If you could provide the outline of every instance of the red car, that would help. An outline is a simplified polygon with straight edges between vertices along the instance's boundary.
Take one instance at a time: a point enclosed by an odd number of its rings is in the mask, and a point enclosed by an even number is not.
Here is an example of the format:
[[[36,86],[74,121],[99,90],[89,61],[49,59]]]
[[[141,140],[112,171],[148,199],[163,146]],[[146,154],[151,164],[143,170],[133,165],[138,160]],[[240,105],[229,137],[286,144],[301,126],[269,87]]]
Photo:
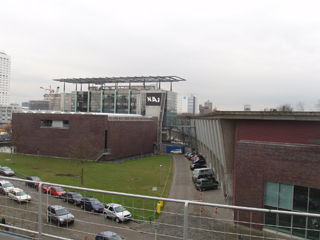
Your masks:
[[[60,196],[64,193],[66,193],[66,192],[62,187],[54,186],[50,186],[48,189],[48,194],[56,196]]]
[[[51,185],[47,184],[46,183],[48,182],[43,182],[41,191],[44,193],[48,193],[48,190]],[[39,188],[39,186],[38,182],[35,186],[36,190],[40,189]]]

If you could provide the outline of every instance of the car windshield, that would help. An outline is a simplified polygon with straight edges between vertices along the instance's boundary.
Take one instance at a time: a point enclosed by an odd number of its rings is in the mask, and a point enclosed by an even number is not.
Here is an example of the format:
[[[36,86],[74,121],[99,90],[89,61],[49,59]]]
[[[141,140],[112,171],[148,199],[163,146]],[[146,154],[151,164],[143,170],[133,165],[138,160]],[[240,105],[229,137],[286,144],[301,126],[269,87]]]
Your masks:
[[[47,188],[47,187],[51,186],[47,184],[43,184],[42,186]]]
[[[22,196],[26,195],[26,192],[24,191],[19,191],[18,193],[17,191],[17,196]]]
[[[93,199],[89,201],[93,204],[92,205],[102,204],[101,203],[100,201],[96,199]]]
[[[7,183],[3,184],[4,189],[5,188],[9,187],[13,187],[14,186],[10,183]]]
[[[115,208],[115,212],[122,212],[126,210],[123,206],[120,206]]]
[[[56,190],[56,192],[63,192],[65,190],[61,187],[57,187]]]
[[[7,171],[12,171],[12,169],[8,167],[3,167],[2,170]]]
[[[79,193],[76,193],[72,194],[73,198],[82,198],[82,195]]]
[[[69,214],[69,211],[67,209],[63,208],[62,209],[56,210],[57,217],[58,216],[60,216]]]
[[[38,177],[32,177],[31,179],[34,181],[40,181],[42,180]]]

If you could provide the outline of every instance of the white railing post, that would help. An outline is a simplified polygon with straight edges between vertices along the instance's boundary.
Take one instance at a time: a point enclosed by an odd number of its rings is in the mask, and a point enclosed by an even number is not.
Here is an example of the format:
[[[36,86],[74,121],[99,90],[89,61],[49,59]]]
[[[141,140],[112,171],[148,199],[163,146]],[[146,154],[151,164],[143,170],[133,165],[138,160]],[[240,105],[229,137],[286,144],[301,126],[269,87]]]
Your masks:
[[[187,240],[188,230],[188,221],[189,209],[188,207],[189,203],[187,200],[184,205],[184,223],[183,238],[185,240]]]
[[[42,190],[41,192],[42,188],[42,182],[39,182],[38,189],[38,238],[39,240],[43,239],[41,238],[42,234]]]

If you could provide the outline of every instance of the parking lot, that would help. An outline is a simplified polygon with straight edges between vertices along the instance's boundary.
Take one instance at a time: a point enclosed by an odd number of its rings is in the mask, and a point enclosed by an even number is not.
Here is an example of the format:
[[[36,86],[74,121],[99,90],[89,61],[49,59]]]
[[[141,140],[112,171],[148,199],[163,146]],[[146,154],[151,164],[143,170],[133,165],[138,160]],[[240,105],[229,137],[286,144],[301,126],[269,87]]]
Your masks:
[[[157,233],[157,239],[178,239],[183,237],[183,225],[184,221],[183,217],[184,209],[184,205],[180,203],[165,202],[160,217],[157,222],[149,221],[130,221],[122,223],[117,223],[110,219],[105,219],[102,214],[92,213],[72,204],[50,195],[41,193],[42,205],[42,232],[72,239],[93,239],[100,231],[110,230],[116,232],[126,239],[154,239]],[[191,172],[189,168],[190,162],[182,155],[174,155],[174,168],[173,181],[168,198],[197,201],[209,202],[223,204],[225,203],[221,189],[200,192],[196,190],[191,179]],[[11,200],[5,195],[0,195],[1,216],[6,218],[6,221],[17,227],[38,231],[38,208],[39,194],[35,189],[26,186],[24,182],[18,181],[11,181],[15,186],[23,189],[32,196],[32,202],[19,204]],[[190,239],[210,239],[213,235],[213,225],[217,226],[217,221],[214,219],[230,217],[227,211],[216,211],[213,208],[196,206],[192,205],[189,210],[190,215],[189,220],[193,229],[189,230]],[[58,204],[66,207],[75,217],[75,223],[66,227],[58,227],[56,223],[48,223],[45,215],[47,206]],[[86,192],[86,197],[95,193]],[[42,239],[52,239],[47,236]],[[211,231],[202,231],[203,228]],[[211,220],[204,220],[207,218]]]

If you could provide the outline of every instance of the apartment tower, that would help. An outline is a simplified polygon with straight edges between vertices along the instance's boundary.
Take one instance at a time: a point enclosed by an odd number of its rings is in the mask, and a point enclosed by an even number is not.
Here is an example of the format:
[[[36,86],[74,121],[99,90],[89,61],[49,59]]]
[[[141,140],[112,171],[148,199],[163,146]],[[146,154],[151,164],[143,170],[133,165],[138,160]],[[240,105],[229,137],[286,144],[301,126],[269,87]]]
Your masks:
[[[0,105],[9,105],[10,101],[10,80],[11,62],[11,57],[7,55],[3,52],[0,52]]]

